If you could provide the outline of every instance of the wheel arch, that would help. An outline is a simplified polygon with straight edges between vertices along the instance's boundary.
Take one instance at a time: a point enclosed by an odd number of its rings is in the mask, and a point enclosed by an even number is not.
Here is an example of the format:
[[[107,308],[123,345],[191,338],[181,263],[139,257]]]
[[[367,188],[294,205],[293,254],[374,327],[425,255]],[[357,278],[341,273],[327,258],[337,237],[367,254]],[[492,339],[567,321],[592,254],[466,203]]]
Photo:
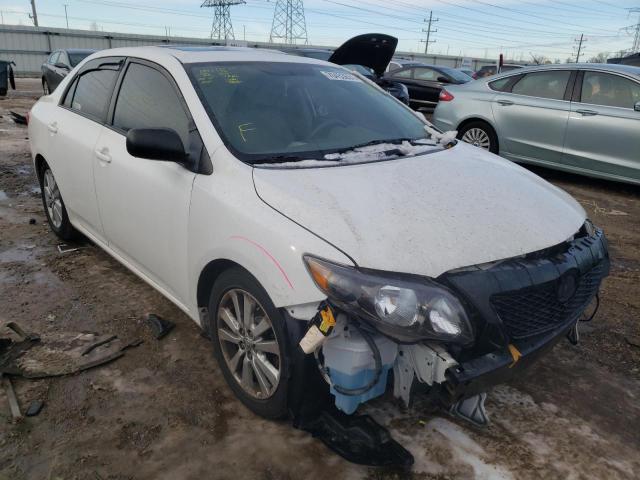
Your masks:
[[[39,153],[35,155],[34,161],[34,165],[36,174],[39,181],[41,181],[43,172],[44,171],[44,167],[48,165],[48,164],[45,158]]]
[[[500,139],[497,130],[491,122],[485,118],[481,117],[469,117],[460,122],[456,129],[459,132],[466,126],[471,123],[476,122],[480,122],[486,124],[493,132],[495,136],[497,143],[497,148],[499,153],[500,149]]]
[[[220,275],[225,271],[235,267],[239,267],[250,273],[245,267],[234,261],[227,259],[215,259],[206,264],[200,273],[198,278],[196,295],[198,308],[207,307],[209,302],[209,296],[215,282]]]

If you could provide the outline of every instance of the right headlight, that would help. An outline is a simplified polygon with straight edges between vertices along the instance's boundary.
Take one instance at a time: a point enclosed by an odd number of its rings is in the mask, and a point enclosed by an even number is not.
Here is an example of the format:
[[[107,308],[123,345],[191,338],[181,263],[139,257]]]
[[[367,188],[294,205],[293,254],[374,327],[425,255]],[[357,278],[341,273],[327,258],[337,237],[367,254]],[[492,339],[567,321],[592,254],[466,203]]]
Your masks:
[[[448,343],[467,344],[473,341],[473,332],[464,308],[456,296],[443,286],[427,279],[416,279],[397,274],[389,274],[385,272],[365,271],[306,255],[303,259],[315,283],[327,296],[337,306],[371,323],[384,334],[401,342],[415,342],[423,340],[434,340]]]

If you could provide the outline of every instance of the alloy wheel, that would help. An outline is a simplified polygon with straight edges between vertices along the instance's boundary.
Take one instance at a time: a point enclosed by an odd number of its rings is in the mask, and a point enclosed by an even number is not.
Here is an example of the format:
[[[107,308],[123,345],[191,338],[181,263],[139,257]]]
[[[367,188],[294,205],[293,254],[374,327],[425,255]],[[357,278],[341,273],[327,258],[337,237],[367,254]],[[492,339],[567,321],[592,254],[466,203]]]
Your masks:
[[[43,189],[46,206],[50,221],[56,230],[60,229],[63,221],[62,201],[59,189],[51,170],[47,169],[45,172],[43,180]]]
[[[490,150],[491,146],[490,138],[486,131],[480,128],[472,128],[463,133],[462,140],[465,142],[484,149]]]
[[[217,314],[217,336],[226,365],[237,383],[244,391],[254,398],[262,400],[271,397],[277,389],[281,378],[281,351],[276,334],[270,319],[261,305],[252,295],[241,289],[236,288],[227,291],[223,296],[219,304]]]

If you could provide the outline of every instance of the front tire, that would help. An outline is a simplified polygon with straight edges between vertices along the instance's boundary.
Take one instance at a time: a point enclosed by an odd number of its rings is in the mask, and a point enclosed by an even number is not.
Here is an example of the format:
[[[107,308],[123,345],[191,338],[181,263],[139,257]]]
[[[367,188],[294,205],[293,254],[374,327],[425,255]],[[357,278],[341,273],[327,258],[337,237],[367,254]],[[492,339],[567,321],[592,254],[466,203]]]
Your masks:
[[[67,211],[58,186],[52,171],[48,165],[44,164],[40,176],[40,181],[41,195],[44,208],[48,223],[51,229],[61,240],[68,241],[77,238],[78,233],[70,222]]]
[[[229,386],[240,400],[253,412],[268,419],[276,419],[284,417],[287,413],[287,392],[289,373],[289,358],[283,317],[273,304],[267,293],[255,278],[244,269],[236,267],[222,273],[216,281],[212,289],[209,305],[209,328],[216,359]]]
[[[496,133],[490,125],[482,121],[474,121],[467,124],[459,130],[458,139],[475,146],[482,148],[491,152],[491,153],[498,154],[498,139]]]
[[[42,80],[42,84],[44,95],[49,95],[51,92],[47,81],[44,77]]]

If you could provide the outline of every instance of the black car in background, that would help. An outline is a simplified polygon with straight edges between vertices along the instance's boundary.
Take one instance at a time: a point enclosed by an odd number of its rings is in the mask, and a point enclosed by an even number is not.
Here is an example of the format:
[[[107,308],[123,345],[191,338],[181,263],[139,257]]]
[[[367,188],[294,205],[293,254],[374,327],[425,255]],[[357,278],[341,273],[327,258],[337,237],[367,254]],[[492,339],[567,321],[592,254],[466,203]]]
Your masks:
[[[441,90],[447,85],[452,84],[463,84],[474,80],[466,74],[453,68],[448,67],[422,64],[405,67],[401,69],[390,71],[385,77],[387,80],[404,84],[409,91],[410,105],[414,110],[423,110],[430,113],[434,110],[438,103]]]
[[[345,67],[361,74],[404,103],[409,105],[409,96],[407,88],[401,83],[390,80],[383,75],[396,49],[398,39],[389,35],[372,33],[360,35],[352,38],[333,51],[326,49],[301,48],[282,50],[287,53],[331,62]]]
[[[55,90],[55,89],[65,76],[78,64],[88,56],[97,51],[94,49],[61,49],[51,53],[41,68],[42,72],[42,84],[45,95],[47,95]]]

